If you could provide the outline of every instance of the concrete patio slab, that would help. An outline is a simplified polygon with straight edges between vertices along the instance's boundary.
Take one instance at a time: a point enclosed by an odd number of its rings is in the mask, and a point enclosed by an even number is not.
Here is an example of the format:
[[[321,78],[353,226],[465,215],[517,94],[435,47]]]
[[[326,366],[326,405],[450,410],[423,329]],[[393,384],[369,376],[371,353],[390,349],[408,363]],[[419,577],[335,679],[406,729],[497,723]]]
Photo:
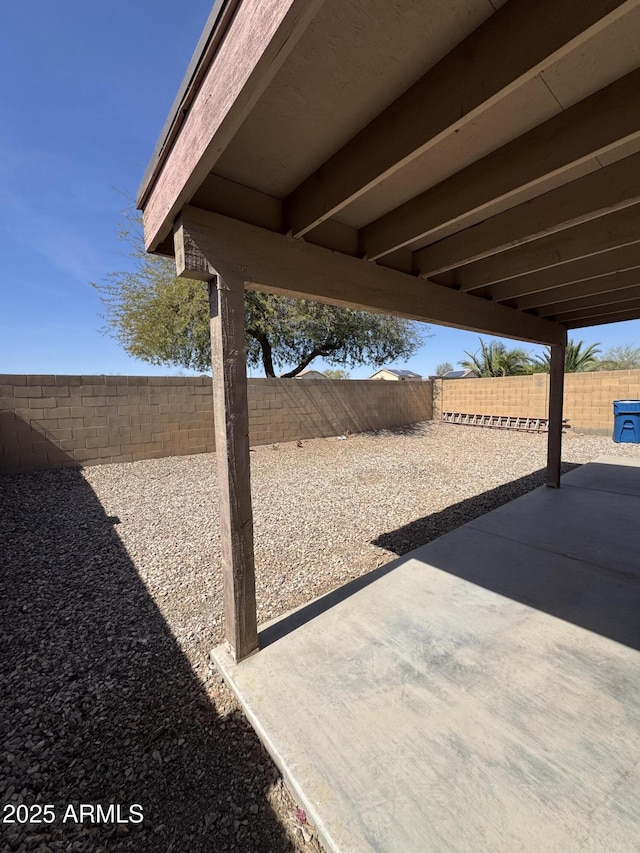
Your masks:
[[[563,476],[562,483],[581,487],[608,491],[612,489],[619,494],[628,494],[640,496],[640,477],[637,470],[640,465],[640,460],[636,458],[627,458],[610,455],[600,457],[594,462],[588,465],[581,465]]]
[[[217,663],[238,696],[250,720],[318,829],[326,848],[338,851],[505,851],[576,851],[622,853],[637,849],[640,830],[640,693],[640,586],[637,569],[638,540],[629,520],[640,507],[628,475],[632,470],[640,480],[640,470],[607,460],[573,472],[573,486],[557,490],[540,489],[266,626],[260,635],[262,650],[237,666],[222,646],[214,651]]]
[[[634,466],[592,463],[583,467],[589,470],[580,476],[582,468],[573,472],[573,479],[562,480],[566,487],[559,490],[538,489],[469,523],[470,527],[543,550],[561,554],[614,571],[640,576],[640,491],[635,493],[636,486],[629,485],[633,480],[640,481],[640,471]]]

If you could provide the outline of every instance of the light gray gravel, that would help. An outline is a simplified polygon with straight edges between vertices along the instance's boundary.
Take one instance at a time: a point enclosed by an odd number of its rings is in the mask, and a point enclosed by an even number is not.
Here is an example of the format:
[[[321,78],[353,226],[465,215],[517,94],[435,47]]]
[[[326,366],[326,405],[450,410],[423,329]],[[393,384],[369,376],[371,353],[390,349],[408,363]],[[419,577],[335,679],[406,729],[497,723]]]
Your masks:
[[[221,584],[214,456],[200,455],[0,478],[0,535],[2,539],[0,705],[0,802],[55,804],[57,817],[54,825],[0,826],[0,849],[23,851],[277,851],[317,849],[313,831],[296,811],[271,763],[209,662],[209,650],[222,640]],[[259,621],[279,615],[543,483],[546,436],[441,424],[425,424],[399,431],[259,447],[252,454]],[[143,805],[143,826],[61,823],[66,805],[84,803]],[[563,459],[577,465],[606,453],[640,457],[640,446],[614,444],[609,437],[565,436]]]

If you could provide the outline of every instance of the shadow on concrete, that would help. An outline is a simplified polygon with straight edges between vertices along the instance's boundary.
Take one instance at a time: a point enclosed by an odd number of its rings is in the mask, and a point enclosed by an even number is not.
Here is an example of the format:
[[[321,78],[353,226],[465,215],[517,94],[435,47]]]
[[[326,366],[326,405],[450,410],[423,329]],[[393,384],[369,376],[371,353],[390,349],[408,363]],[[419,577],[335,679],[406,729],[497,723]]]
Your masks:
[[[637,575],[615,571],[615,558],[601,565],[568,554],[585,547],[577,540],[567,541],[567,552],[556,544],[548,547],[527,545],[508,537],[485,532],[472,526],[462,529],[463,525],[535,489],[544,483],[545,471],[541,470],[377,537],[375,544],[396,552],[399,558],[341,587],[264,628],[260,635],[261,648],[270,645],[398,568],[413,556],[424,565],[451,575],[635,649],[640,649],[640,583]],[[590,533],[596,532],[597,552],[614,554],[615,530],[590,528]],[[558,510],[557,500],[562,500],[563,491],[544,490],[541,494],[549,522]],[[426,552],[413,553],[415,549],[430,542],[434,545]],[[440,537],[458,529],[458,534],[450,539],[437,541]],[[563,473],[578,466],[563,465]],[[538,519],[543,518],[538,501]],[[570,535],[579,535],[579,525]],[[602,491],[593,490],[601,499]],[[527,506],[523,504],[522,513],[527,513]],[[588,493],[590,488],[578,490]]]
[[[258,640],[260,649],[264,649],[343,601],[392,571],[398,566],[400,561],[397,560],[368,572],[364,575],[346,583],[340,587],[276,620],[267,624],[259,630]]]
[[[116,532],[119,519],[109,516],[79,470],[68,469],[0,478],[0,640],[3,650],[0,666],[0,802],[53,804],[56,816],[55,823],[0,826],[0,850],[149,851],[290,851],[288,839],[265,796],[275,772],[253,731],[235,713],[225,719],[218,714],[138,574]],[[144,816],[143,824],[62,823],[67,807],[82,804],[121,805],[121,818],[131,817],[130,806],[140,803]]]
[[[542,469],[447,507],[443,510],[418,519],[395,530],[383,533],[373,541],[373,544],[398,555],[402,555],[435,539],[545,484],[546,480],[546,469]],[[578,467],[577,463],[562,463],[561,473],[565,474]]]
[[[633,547],[627,537],[616,550],[616,541],[629,526],[628,516],[619,531],[610,518],[600,524],[589,517],[573,515],[565,535],[563,524],[557,522],[575,502],[576,492],[585,501],[602,502],[605,492],[591,484],[587,489],[566,486],[564,490],[543,490],[535,507],[535,520],[531,522],[541,534],[533,539],[537,544],[524,544],[521,532],[533,508],[528,502],[510,516],[520,534],[510,536],[509,517],[501,519],[504,527],[465,528],[454,538],[438,543],[417,558],[432,567],[478,586],[634,649],[640,650],[640,579],[636,572],[624,571],[618,567],[624,563],[633,564]],[[408,553],[410,538],[435,539],[444,526],[455,525],[454,518],[445,511],[379,537],[375,543],[395,548],[397,553]],[[500,505],[499,488],[478,497],[482,500],[470,509],[480,517],[482,508],[488,502],[491,510]],[[612,469],[623,474],[631,470],[635,476],[638,469],[598,465],[598,476],[605,482]],[[527,481],[534,488],[540,472],[515,482],[522,495],[528,490]],[[464,508],[468,521],[471,517],[468,508]],[[568,503],[562,500],[565,493]]]
[[[403,555],[529,492],[545,484],[546,478],[546,468],[540,470],[450,506],[441,511],[417,520],[394,531],[382,534],[372,543],[399,555]],[[364,575],[349,582],[327,594],[262,628],[259,635],[259,645],[263,648],[279,640],[297,628],[313,619],[395,569],[402,562],[396,560],[371,571]],[[570,463],[563,463],[562,474],[580,466]],[[406,434],[405,430],[412,431],[412,426],[397,428]]]

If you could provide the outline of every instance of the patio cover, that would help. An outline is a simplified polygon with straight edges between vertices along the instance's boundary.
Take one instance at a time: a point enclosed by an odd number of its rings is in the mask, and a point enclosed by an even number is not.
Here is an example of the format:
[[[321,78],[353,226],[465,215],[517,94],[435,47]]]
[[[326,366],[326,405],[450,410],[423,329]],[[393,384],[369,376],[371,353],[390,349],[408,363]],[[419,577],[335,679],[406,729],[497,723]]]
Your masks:
[[[175,256],[178,274],[210,282],[214,392],[227,604],[227,639],[239,659],[256,648],[252,534],[243,343],[243,290],[251,288],[331,302],[552,346],[548,485],[559,486],[564,350],[568,330],[640,317],[640,0],[349,0],[220,0],[215,5],[138,194],[148,251]]]

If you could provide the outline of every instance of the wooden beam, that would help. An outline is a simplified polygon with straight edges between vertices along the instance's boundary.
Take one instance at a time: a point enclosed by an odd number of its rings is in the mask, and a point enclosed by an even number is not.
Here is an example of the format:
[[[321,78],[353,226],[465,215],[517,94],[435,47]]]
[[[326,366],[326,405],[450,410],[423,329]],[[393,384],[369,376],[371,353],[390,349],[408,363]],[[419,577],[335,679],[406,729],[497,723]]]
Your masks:
[[[225,622],[225,638],[236,661],[242,660],[258,648],[252,511],[250,475],[249,430],[244,320],[244,280],[239,272],[224,264],[216,271],[184,229],[178,225],[174,231],[177,275],[208,282],[209,294],[215,436],[218,482],[222,569]]]
[[[459,268],[453,275],[455,283],[465,292],[489,286],[504,280],[591,256],[640,241],[640,204],[638,204],[523,245]]]
[[[554,316],[558,317],[583,308],[605,308],[640,298],[640,276],[636,276],[637,282],[636,286],[616,291],[612,291],[553,303],[546,304],[536,310],[535,315],[545,317]],[[618,310],[613,306],[611,310]]]
[[[490,295],[494,301],[499,302],[520,298],[525,295],[540,293],[549,289],[606,275],[610,275],[640,267],[640,243],[634,243],[621,248],[556,266],[501,282],[486,289],[483,295]]]
[[[507,210],[414,253],[415,271],[426,277],[472,262],[610,213],[640,201],[640,154],[635,154]]]
[[[640,285],[640,269],[636,268],[607,275],[541,291],[527,296],[519,297],[511,307],[515,307],[521,310],[530,310],[548,306],[554,302],[560,304],[588,297],[615,294],[622,294]]]
[[[323,0],[243,0],[199,88],[179,133],[144,206],[145,247],[151,252],[171,231],[173,221],[183,204],[191,199],[288,56],[322,5]]]
[[[453,132],[529,80],[633,6],[616,0],[591,0],[587,3],[570,0],[510,0],[333,156],[290,195],[285,205],[287,219],[294,236],[301,236],[415,159],[448,134]]]
[[[516,194],[614,147],[622,141],[640,136],[640,68],[548,120],[366,226],[360,231],[361,250],[371,260],[422,239],[443,226],[459,221],[469,214],[489,209],[492,204]]]
[[[554,343],[564,339],[565,331],[562,326],[471,296],[395,270],[383,267],[213,213],[186,206],[182,211],[177,227],[190,238],[208,260],[217,268],[221,264],[234,264],[240,268],[246,285],[256,289],[389,314],[523,340],[541,343]]]
[[[551,347],[549,390],[548,444],[547,453],[547,486],[553,488],[560,488],[563,413],[564,374],[565,364],[565,346],[557,345]]]
[[[558,312],[559,322],[565,323],[569,323],[582,320],[588,320],[600,317],[605,317],[617,314],[626,314],[636,312],[636,316],[640,319],[640,297],[626,302],[613,305],[608,305],[596,307],[589,307],[581,309],[576,309],[570,312]]]

